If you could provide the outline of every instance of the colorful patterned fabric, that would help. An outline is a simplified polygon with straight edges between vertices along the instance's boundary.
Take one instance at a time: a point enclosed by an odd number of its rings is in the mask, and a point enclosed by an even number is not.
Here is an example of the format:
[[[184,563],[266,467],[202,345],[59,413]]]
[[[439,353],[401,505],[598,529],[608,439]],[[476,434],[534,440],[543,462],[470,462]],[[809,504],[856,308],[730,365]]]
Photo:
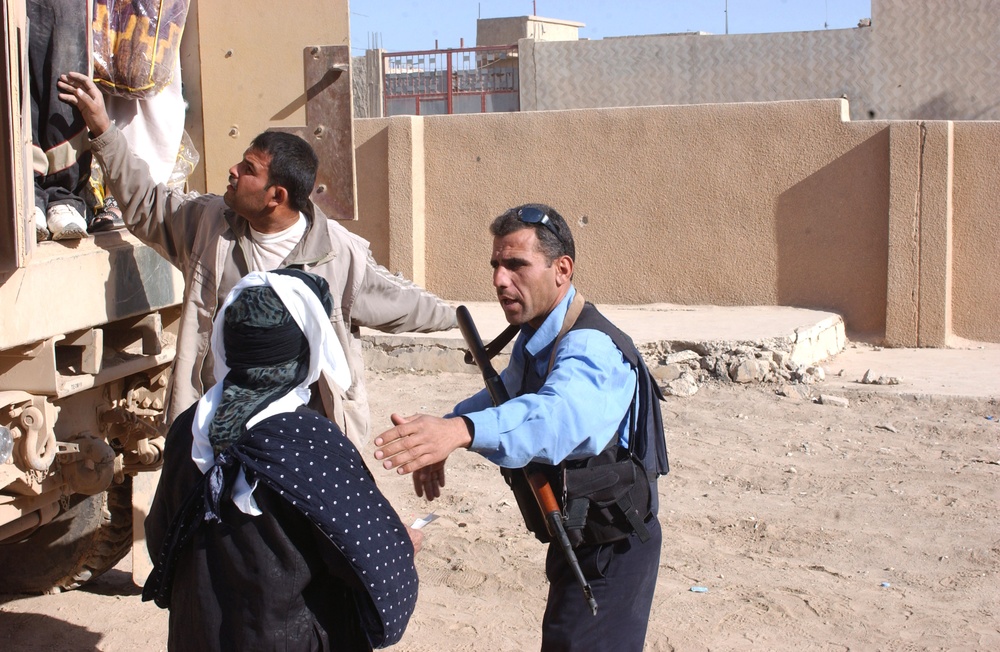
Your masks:
[[[93,41],[94,78],[104,91],[117,96],[142,99],[160,92],[171,82],[175,63],[179,56],[181,40],[189,8],[189,0],[94,0]]]

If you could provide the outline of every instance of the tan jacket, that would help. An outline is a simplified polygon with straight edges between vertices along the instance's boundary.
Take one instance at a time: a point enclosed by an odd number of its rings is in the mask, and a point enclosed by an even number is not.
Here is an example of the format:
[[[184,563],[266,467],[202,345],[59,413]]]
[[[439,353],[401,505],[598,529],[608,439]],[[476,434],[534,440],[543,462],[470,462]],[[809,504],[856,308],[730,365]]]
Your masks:
[[[184,275],[185,285],[174,366],[166,417],[170,423],[215,383],[209,337],[216,311],[237,281],[249,271],[250,224],[230,210],[219,195],[184,196],[152,181],[146,164],[131,152],[124,136],[114,127],[91,141],[93,153],[104,171],[106,182],[118,202],[129,230],[179,269]],[[313,205],[306,233],[282,265],[296,266],[328,280],[334,305],[331,321],[350,366],[352,385],[344,395],[327,377],[320,380],[321,395],[327,413],[359,447],[368,442],[369,418],[359,327],[364,326],[393,333],[444,330],[456,326],[455,310],[432,294],[376,264],[366,241],[327,218]]]

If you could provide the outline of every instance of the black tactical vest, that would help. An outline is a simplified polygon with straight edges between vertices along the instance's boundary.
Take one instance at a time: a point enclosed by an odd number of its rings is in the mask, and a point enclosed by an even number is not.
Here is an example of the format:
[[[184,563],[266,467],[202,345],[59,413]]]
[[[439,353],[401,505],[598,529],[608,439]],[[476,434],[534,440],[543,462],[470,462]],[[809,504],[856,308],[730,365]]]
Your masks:
[[[620,331],[588,301],[570,330],[591,329],[607,334],[637,374],[636,393],[629,407],[631,428],[628,449],[618,446],[618,437],[614,436],[602,453],[590,458],[566,461],[556,466],[531,462],[526,469],[500,469],[514,493],[528,529],[542,542],[552,541],[544,519],[535,501],[525,473],[541,470],[548,477],[562,511],[564,525],[573,547],[606,543],[622,539],[635,532],[643,542],[649,537],[644,524],[658,512],[657,478],[669,472],[669,467],[660,404],[662,394],[630,337]],[[543,386],[545,378],[537,374],[535,360],[525,351],[526,356],[520,394],[535,393]]]

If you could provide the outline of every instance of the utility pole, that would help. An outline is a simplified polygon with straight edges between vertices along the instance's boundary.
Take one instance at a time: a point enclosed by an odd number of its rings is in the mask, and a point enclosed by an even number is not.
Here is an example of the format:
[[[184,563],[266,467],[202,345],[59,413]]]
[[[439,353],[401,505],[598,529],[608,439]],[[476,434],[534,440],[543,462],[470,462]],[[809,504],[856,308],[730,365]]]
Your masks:
[[[725,0],[725,33],[727,36],[729,32],[728,29],[728,0]]]

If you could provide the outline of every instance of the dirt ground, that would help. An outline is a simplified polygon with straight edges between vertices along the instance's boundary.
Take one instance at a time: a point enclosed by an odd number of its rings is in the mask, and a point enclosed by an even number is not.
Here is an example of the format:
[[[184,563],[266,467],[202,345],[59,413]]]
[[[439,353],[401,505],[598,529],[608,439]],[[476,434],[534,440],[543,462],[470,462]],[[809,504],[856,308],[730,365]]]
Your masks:
[[[995,401],[853,394],[848,408],[788,399],[763,386],[706,385],[694,397],[664,402],[672,472],[660,481],[663,549],[646,650],[1000,650],[1000,414]],[[398,651],[538,649],[545,594],[542,546],[523,530],[516,507],[496,469],[474,454],[459,451],[449,462],[446,496],[430,505],[412,496],[411,483],[372,465],[381,485],[407,521],[433,510],[440,518],[427,526],[425,548],[417,557],[421,583],[418,606]],[[80,591],[38,597],[0,598],[0,649],[10,652],[49,650],[143,651],[165,649],[167,613],[139,600],[125,562]],[[477,375],[370,375],[375,423],[387,424],[390,411],[444,413],[458,399],[480,388]]]

